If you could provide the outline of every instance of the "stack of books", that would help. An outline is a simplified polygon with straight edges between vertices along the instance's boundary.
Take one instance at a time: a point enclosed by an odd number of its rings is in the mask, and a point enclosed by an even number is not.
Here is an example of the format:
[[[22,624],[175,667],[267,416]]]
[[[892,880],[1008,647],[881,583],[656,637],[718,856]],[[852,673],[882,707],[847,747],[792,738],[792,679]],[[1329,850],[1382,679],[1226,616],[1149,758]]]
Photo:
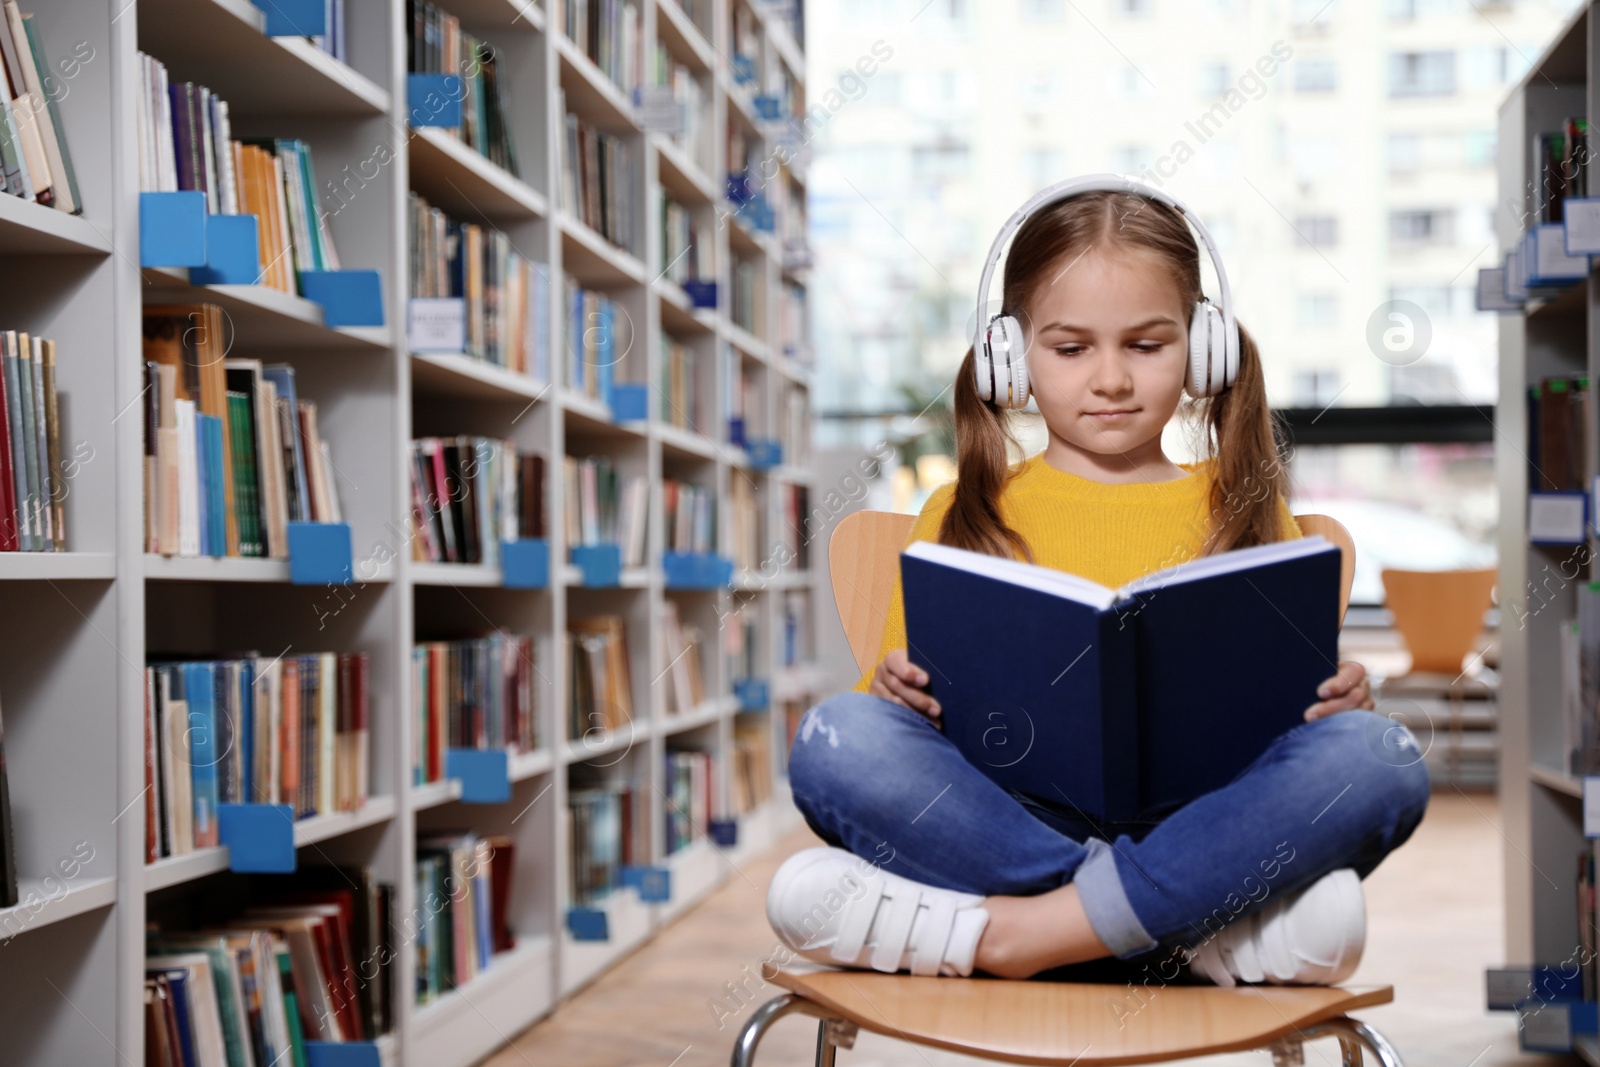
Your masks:
[[[629,93],[638,82],[642,67],[642,26],[639,7],[628,0],[560,0],[550,5],[557,29],[571,40],[620,88]]]
[[[712,815],[712,790],[714,786],[713,757],[709,752],[694,750],[667,751],[665,758],[664,818],[666,835],[666,853],[670,855],[700,838],[707,836]]]
[[[708,119],[711,114],[710,99],[706,89],[687,66],[674,59],[664,43],[659,41],[654,48],[649,82],[655,86],[669,88],[681,118],[681,126],[667,136],[694,164],[707,174],[711,172],[712,128]]]
[[[642,865],[648,862],[650,833],[647,821],[648,790],[635,783],[582,785],[576,782],[568,794],[568,839],[570,843],[571,902],[582,907],[601,903],[619,884],[619,868],[624,865]]]
[[[465,347],[463,354],[545,381],[549,379],[549,277],[546,265],[525,259],[514,249],[508,235],[500,229],[456,221],[415,193],[411,193],[409,218],[411,294],[413,298],[455,298],[464,301]]]
[[[494,955],[513,949],[516,942],[508,921],[514,858],[514,844],[508,836],[480,837],[464,832],[421,837],[417,843],[416,875],[417,907],[422,920],[417,925],[415,950],[418,1003],[426,1003],[469,982],[489,966]]]
[[[659,350],[662,356],[660,395],[660,419],[668,425],[707,436],[708,420],[704,398],[707,392],[702,383],[703,361],[695,349],[661,332],[659,336]]]
[[[745,715],[734,719],[734,747],[731,768],[731,801],[733,814],[744,814],[753,810],[771,797],[773,787],[771,741],[771,731],[765,716]]]
[[[66,551],[65,503],[68,493],[67,480],[76,458],[61,457],[60,422],[55,366],[55,342],[9,329],[0,334],[0,464],[0,551]]]
[[[520,177],[508,106],[510,91],[491,44],[462,31],[459,19],[426,0],[407,0],[408,68],[409,73],[451,75],[460,79],[462,124],[453,131],[462,142],[510,174]]]
[[[462,435],[452,438],[429,437],[413,440],[411,471],[412,505],[412,557],[415,561],[498,565],[501,542],[544,536],[544,456],[534,453],[521,453],[513,441]]]
[[[445,773],[445,753],[448,748],[507,749],[518,752],[533,752],[540,744],[534,681],[536,670],[534,638],[496,631],[488,636],[470,639],[419,643],[412,651],[413,783],[441,781]]]
[[[369,792],[368,660],[366,654],[325,652],[267,657],[256,654],[228,659],[153,663],[144,670],[146,862],[218,845],[218,805],[226,803],[288,804],[298,819],[361,808]]]
[[[757,505],[755,487],[746,473],[737,469],[732,469],[729,478],[730,549],[735,568],[740,571],[756,571],[763,563],[760,552],[760,510]]]
[[[716,498],[713,490],[691,483],[668,478],[662,481],[662,496],[664,523],[664,546],[667,551],[686,553],[711,553],[716,548]]]
[[[337,470],[319,428],[316,403],[299,398],[293,366],[226,357],[223,311],[214,305],[147,306],[144,310],[145,407],[144,468],[146,511],[146,551],[165,555],[288,558],[287,522],[342,522]]]
[[[670,676],[670,683],[664,688],[665,710],[668,715],[686,714],[700,707],[706,700],[703,653],[704,642],[698,628],[683,624],[676,602],[669,598],[661,606],[662,628],[668,665],[666,674]]]
[[[68,93],[64,82],[51,72],[56,69],[67,78],[95,57],[94,47],[85,39],[74,46],[70,58],[59,54],[55,68],[47,57],[33,14],[22,14],[15,0],[4,0],[4,18],[0,20],[0,114],[0,162],[5,193],[73,214],[82,214],[83,208],[58,103]]]
[[[764,319],[760,297],[762,266],[757,260],[736,258],[730,276],[730,314],[735,324],[758,336],[764,331]]]
[[[639,161],[628,142],[620,136],[603,131],[574,114],[564,111],[565,131],[560,158],[560,204],[562,209],[623,251],[631,251],[634,245],[634,198],[640,186]]]
[[[569,456],[564,458],[564,477],[566,540],[567,545],[617,544],[620,548],[623,567],[635,567],[644,565],[647,518],[648,483],[643,475],[624,476],[609,456],[592,456],[581,459]]]
[[[661,215],[662,276],[680,286],[695,280],[715,281],[715,268],[713,257],[714,245],[698,224],[693,211],[677,203],[669,197],[663,197]]]
[[[579,743],[586,735],[617,730],[630,724],[634,716],[625,622],[620,615],[604,615],[569,620],[566,642],[570,671],[569,716],[569,740]]]
[[[643,364],[643,353],[633,353],[633,323],[625,308],[602,291],[586,289],[570,276],[565,276],[563,308],[566,319],[563,332],[567,339],[563,385],[608,406],[612,404],[612,387],[618,379],[618,364],[633,356],[633,362]]]

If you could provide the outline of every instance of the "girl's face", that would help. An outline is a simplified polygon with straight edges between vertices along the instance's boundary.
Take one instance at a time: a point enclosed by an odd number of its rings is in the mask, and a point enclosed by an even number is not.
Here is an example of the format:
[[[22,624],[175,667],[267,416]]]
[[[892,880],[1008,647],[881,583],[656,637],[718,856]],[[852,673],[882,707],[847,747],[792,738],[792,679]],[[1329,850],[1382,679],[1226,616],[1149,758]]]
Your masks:
[[[1032,392],[1050,433],[1053,446],[1109,457],[1124,457],[1137,466],[1159,457],[1161,433],[1180,403],[1187,363],[1190,308],[1185,305],[1170,274],[1151,253],[1096,248],[1070,258],[1034,294],[1024,332],[1031,339],[1027,358]]]

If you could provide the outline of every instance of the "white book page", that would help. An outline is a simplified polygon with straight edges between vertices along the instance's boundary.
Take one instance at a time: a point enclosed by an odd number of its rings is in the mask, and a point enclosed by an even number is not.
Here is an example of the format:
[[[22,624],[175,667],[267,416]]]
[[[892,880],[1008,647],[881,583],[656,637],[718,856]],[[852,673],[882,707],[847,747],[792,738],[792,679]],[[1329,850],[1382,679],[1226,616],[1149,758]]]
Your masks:
[[[1026,588],[1037,589],[1070,599],[1101,610],[1108,608],[1117,598],[1116,591],[1088,579],[1065,572],[1019,561],[973,552],[936,543],[918,541],[903,551],[906,555],[992,578]]]
[[[1125,585],[1117,592],[1120,599],[1143,591],[1262,566],[1271,563],[1308,556],[1332,547],[1332,543],[1316,534],[1296,539],[1231,551],[1215,555],[1202,557],[1151,573]]]

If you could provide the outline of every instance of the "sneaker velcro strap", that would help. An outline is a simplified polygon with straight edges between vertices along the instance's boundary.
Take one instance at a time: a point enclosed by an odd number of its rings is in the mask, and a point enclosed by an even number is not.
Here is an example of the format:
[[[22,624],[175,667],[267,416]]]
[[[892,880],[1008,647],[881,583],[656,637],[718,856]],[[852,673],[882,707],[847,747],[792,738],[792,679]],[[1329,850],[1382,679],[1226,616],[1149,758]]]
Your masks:
[[[930,893],[924,903],[928,906],[918,925],[910,968],[912,975],[938,976],[944,959],[944,954],[955,925],[956,903],[948,893]]]
[[[847,964],[855,964],[859,958],[869,933],[880,899],[883,895],[885,879],[880,871],[880,876],[858,880],[866,890],[858,899],[846,901],[838,933],[831,950],[832,957]]]
[[[894,887],[894,894],[888,898],[887,912],[879,928],[872,954],[871,966],[877,970],[893,974],[899,970],[920,903],[922,892],[920,887],[907,881],[900,881]]]

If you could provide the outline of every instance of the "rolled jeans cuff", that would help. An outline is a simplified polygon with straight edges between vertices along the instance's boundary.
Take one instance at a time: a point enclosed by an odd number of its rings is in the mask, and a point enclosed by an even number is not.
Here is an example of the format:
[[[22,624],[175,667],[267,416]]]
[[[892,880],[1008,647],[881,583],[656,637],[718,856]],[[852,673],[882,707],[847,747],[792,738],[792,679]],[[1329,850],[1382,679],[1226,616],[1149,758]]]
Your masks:
[[[1115,863],[1115,849],[1101,838],[1090,837],[1083,843],[1089,854],[1078,867],[1071,881],[1078,886],[1080,899],[1088,920],[1095,933],[1117,958],[1125,959],[1158,947],[1133,910]]]

